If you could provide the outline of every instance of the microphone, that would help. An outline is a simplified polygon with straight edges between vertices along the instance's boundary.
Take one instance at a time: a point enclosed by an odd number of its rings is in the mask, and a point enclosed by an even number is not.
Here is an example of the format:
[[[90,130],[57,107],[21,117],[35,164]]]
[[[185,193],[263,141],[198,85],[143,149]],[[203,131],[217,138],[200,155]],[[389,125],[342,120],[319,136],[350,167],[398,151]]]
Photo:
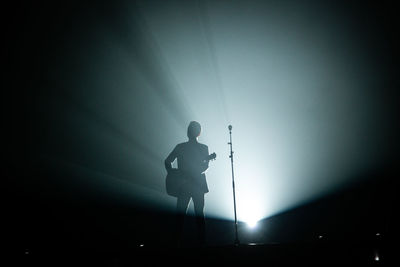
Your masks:
[[[229,125],[228,128],[230,132],[232,129],[232,125]]]

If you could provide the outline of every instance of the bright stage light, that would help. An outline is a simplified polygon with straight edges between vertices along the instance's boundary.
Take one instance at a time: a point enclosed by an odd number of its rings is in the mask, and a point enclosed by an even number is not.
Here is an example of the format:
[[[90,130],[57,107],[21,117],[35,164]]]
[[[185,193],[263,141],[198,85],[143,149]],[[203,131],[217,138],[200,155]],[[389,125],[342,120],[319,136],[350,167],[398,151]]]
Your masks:
[[[255,220],[248,220],[250,221],[246,221],[247,225],[249,228],[253,229],[257,226],[257,222],[259,221]]]
[[[378,253],[376,250],[374,257],[375,262],[376,261],[380,261],[380,258]]]
[[[237,204],[238,220],[244,222],[250,228],[255,228],[258,221],[262,219],[265,215],[265,207],[268,206],[262,197],[260,197],[261,193],[259,190],[250,190],[250,187],[245,187],[244,184],[241,190],[236,190],[240,193],[237,194]],[[247,183],[250,185],[253,183]]]

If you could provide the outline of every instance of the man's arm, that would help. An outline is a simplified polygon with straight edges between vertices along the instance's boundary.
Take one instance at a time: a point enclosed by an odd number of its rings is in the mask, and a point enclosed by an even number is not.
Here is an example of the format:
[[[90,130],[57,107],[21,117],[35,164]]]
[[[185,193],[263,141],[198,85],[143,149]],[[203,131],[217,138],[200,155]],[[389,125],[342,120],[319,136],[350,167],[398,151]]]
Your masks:
[[[177,145],[164,161],[165,167],[168,173],[172,168],[172,164],[175,160],[177,156]]]

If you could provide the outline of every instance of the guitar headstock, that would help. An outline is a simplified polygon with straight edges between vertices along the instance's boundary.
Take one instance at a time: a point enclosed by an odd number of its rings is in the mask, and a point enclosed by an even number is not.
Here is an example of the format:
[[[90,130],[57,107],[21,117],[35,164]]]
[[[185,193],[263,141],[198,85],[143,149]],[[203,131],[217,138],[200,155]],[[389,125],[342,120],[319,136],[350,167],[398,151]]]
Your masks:
[[[209,160],[215,160],[217,155],[216,154],[215,152],[209,155]]]

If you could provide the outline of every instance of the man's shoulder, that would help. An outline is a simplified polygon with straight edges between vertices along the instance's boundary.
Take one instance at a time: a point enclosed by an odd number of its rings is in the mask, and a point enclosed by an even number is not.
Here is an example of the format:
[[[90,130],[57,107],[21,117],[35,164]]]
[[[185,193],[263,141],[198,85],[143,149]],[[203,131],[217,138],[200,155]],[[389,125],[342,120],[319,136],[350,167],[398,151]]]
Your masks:
[[[176,149],[181,149],[185,147],[189,147],[193,146],[193,143],[192,143],[188,141],[187,142],[183,142],[176,145]],[[197,141],[195,145],[201,148],[202,149],[208,149],[208,146],[204,144],[198,142]]]
[[[179,143],[175,146],[179,147],[186,146],[190,143],[188,142],[180,142],[182,143]]]
[[[208,146],[204,144],[200,143],[198,143],[201,148],[204,149],[208,149]]]
[[[175,149],[179,149],[187,145],[185,144],[188,142],[181,142],[183,143],[178,143],[175,148]]]

